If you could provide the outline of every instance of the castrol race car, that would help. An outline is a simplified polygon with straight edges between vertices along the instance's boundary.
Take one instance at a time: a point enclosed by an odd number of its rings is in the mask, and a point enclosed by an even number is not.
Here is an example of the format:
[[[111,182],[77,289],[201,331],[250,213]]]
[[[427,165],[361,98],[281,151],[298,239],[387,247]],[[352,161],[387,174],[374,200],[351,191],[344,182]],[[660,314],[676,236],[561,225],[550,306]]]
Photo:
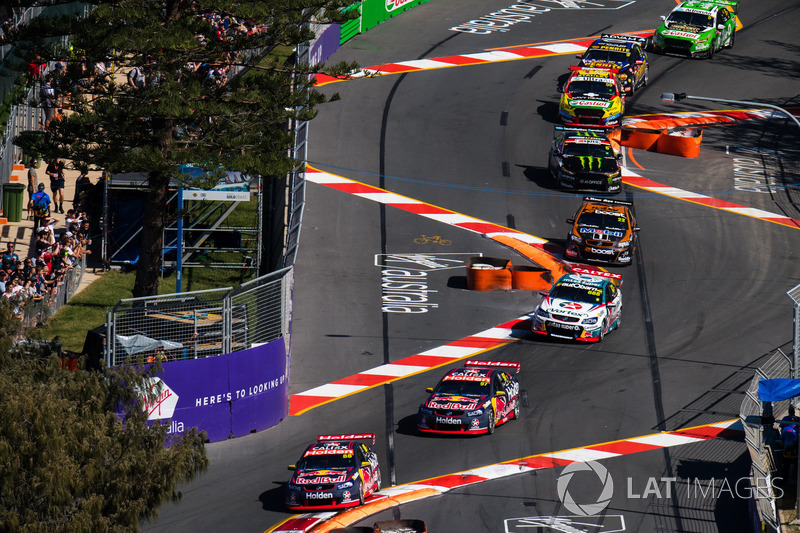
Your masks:
[[[365,441],[374,444],[375,434],[345,434],[343,435],[320,435],[315,443],[309,445],[296,465],[291,465],[287,468],[295,472],[286,487],[286,507],[291,510],[326,509],[353,507],[364,503],[365,499],[381,489],[381,475],[377,455]]]
[[[573,266],[572,273],[561,277],[549,291],[540,291],[544,299],[535,310],[532,321],[532,332],[540,335],[585,342],[597,342],[602,340],[607,333],[621,325],[622,298],[619,288],[623,277],[619,274]]]
[[[579,66],[585,68],[602,68],[618,70],[617,77],[626,93],[633,94],[637,88],[647,86],[649,78],[649,66],[645,49],[647,38],[624,35],[603,34],[600,39],[593,42],[585,53],[577,56],[581,60]]]
[[[573,66],[571,75],[566,83],[561,96],[559,107],[559,118],[563,124],[573,126],[614,127],[619,126],[623,115],[625,103],[625,96],[617,76],[619,69],[602,69],[594,68],[590,69]]]
[[[709,1],[689,1],[681,3],[666,17],[662,17],[663,23],[656,29],[652,38],[652,49],[657,52],[693,57],[713,58],[715,52],[725,48],[732,48],[735,40],[736,20],[739,2],[723,0],[711,0]]]
[[[590,197],[585,197],[575,216],[565,220],[572,226],[566,242],[565,257],[570,260],[578,260],[623,265],[631,264],[636,248],[638,227],[631,211],[632,202]]]
[[[440,380],[436,387],[427,389],[431,396],[420,406],[418,414],[418,431],[426,433],[449,434],[493,434],[496,426],[518,417],[520,413],[519,394],[520,389],[518,381],[505,370],[512,369],[519,373],[520,363],[513,363],[494,361],[466,361],[463,367],[451,370]]]
[[[619,157],[603,130],[593,130],[585,128],[571,128],[556,126],[548,161],[548,169],[558,187],[569,190],[611,193],[619,193],[622,188],[622,180]]]

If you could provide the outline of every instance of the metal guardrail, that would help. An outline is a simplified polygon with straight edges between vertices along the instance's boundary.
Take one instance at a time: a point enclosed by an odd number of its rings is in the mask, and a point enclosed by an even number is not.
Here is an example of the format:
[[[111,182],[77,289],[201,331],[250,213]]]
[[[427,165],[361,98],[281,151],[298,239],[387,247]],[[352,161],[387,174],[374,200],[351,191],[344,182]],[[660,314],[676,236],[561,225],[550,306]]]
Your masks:
[[[109,367],[142,357],[146,362],[157,359],[164,362],[211,357],[242,350],[267,343],[289,334],[290,306],[293,269],[285,268],[245,283],[235,289],[229,287],[225,288],[120,300],[107,314],[106,327],[106,341],[104,359]]]
[[[31,328],[41,324],[74,296],[81,284],[86,267],[86,255],[80,258],[76,264],[65,273],[64,279],[49,289],[42,299],[29,299],[21,305],[22,323],[24,328]]]
[[[751,485],[754,489],[755,505],[764,526],[770,528],[766,531],[779,531],[780,525],[777,510],[777,500],[773,484],[778,470],[771,445],[773,441],[769,433],[775,431],[771,422],[774,413],[784,413],[788,409],[789,401],[773,402],[761,402],[758,396],[758,387],[760,379],[792,378],[792,360],[779,349],[755,373],[740,407],[740,417],[743,423],[746,444],[752,461],[751,478]]]

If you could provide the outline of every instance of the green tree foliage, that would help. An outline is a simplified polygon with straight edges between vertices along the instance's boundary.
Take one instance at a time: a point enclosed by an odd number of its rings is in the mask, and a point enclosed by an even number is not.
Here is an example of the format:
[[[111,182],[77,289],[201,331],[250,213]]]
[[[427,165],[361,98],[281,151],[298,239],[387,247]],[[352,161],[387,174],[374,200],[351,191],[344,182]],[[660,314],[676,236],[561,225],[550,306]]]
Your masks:
[[[149,189],[133,296],[156,295],[170,179],[185,179],[177,172],[180,164],[195,164],[211,173],[203,186],[212,186],[223,168],[280,180],[293,166],[287,152],[293,140],[286,127],[295,120],[313,118],[315,106],[326,99],[314,89],[309,74],[323,67],[294,63],[293,47],[314,37],[308,22],[342,21],[350,15],[341,12],[353,0],[97,0],[85,16],[37,17],[14,35],[15,43],[26,51],[21,57],[33,58],[38,53],[44,60],[59,61],[67,67],[58,80],[70,109],[63,120],[53,122],[37,148],[48,158],[56,154],[88,169],[149,173]],[[140,89],[128,84],[125,76],[134,66],[145,70],[146,84]],[[205,75],[208,68],[229,65],[235,67],[222,83]],[[218,34],[210,16],[229,17],[230,29]],[[356,66],[340,64],[327,70],[330,74],[343,74]],[[97,63],[113,65],[104,72],[93,72]],[[53,39],[58,35],[68,36],[68,47]],[[256,31],[243,31],[239,22]]]
[[[176,484],[201,472],[207,465],[202,435],[194,430],[173,438],[167,434],[167,427],[159,424],[148,426],[146,414],[134,391],[147,389],[148,379],[131,368],[119,368],[107,373],[63,370],[59,358],[45,345],[27,345],[0,351],[0,531],[26,532],[51,531],[137,531],[140,518],[154,518],[162,501],[181,497]],[[123,418],[114,413],[122,406]],[[7,345],[8,337],[3,336],[0,342]]]

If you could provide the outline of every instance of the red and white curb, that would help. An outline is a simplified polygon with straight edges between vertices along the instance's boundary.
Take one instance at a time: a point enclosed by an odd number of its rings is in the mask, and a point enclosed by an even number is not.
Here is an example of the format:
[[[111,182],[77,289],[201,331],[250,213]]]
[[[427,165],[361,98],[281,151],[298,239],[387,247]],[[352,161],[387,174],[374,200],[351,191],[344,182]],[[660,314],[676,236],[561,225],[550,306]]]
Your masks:
[[[595,461],[689,444],[693,444],[721,438],[738,438],[743,434],[740,420],[730,420],[723,422],[642,436],[583,447],[529,456],[408,484],[386,488],[366,502],[364,506],[342,513],[329,512],[305,514],[293,517],[269,530],[269,532],[304,533],[323,523],[328,523],[332,527],[345,527],[383,510],[404,503],[443,494],[449,491],[482,482],[543,469],[565,466],[574,463]],[[314,532],[329,530],[316,528]]]
[[[345,78],[339,78],[321,74],[316,75],[316,82],[318,86],[350,79],[368,77],[386,74],[395,74],[430,70],[435,69],[466,66],[506,61],[546,57],[584,52],[599,36],[579,39],[539,44],[502,50],[492,50],[476,53],[427,59],[412,60],[367,67],[358,73]],[[653,34],[653,30],[625,33],[632,36],[647,37]]]
[[[623,181],[629,185],[652,192],[664,195],[697,204],[718,209],[737,214],[747,216],[797,229],[800,228],[800,220],[789,217],[785,215],[742,205],[697,193],[661,184],[630,172],[623,175]]]
[[[510,237],[522,242],[542,249],[547,240],[514,230],[492,223],[429,204],[340,176],[323,171],[308,165],[305,176],[306,180],[385,205],[393,207],[427,218],[476,233],[482,234],[491,239],[499,237]]]
[[[299,415],[313,408],[365,390],[437,368],[516,341],[530,330],[530,320],[528,316],[522,317],[439,347],[361,372],[357,374],[291,396],[289,415]]]

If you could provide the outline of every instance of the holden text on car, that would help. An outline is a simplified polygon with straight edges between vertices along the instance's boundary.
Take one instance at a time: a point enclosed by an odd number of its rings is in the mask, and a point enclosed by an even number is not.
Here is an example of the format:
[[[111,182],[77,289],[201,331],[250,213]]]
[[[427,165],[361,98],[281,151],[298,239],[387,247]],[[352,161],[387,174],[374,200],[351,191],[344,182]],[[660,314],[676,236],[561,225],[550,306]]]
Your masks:
[[[439,382],[436,387],[427,389],[430,394],[429,398],[419,407],[417,427],[419,431],[427,433],[450,434],[478,434],[493,433],[496,426],[518,417],[520,413],[519,396],[520,387],[518,381],[506,370],[513,369],[519,373],[520,363],[514,363],[495,361],[465,361],[464,366],[449,371]]]
[[[329,509],[352,507],[363,504],[366,498],[381,489],[381,475],[377,455],[367,442],[374,444],[375,434],[343,434],[341,435],[320,435],[317,441],[308,446],[297,464],[288,466],[294,473],[286,487],[286,507],[292,510]]]

